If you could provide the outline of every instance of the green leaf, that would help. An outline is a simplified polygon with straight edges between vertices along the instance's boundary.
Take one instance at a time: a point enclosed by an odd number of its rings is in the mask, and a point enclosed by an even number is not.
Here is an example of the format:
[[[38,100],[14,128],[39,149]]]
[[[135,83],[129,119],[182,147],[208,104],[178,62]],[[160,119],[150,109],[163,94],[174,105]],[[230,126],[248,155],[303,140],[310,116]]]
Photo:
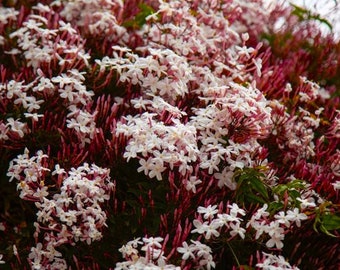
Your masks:
[[[277,213],[276,212],[283,209],[284,205],[282,202],[276,202],[274,201],[270,203],[268,207],[269,211],[269,212],[273,213]]]
[[[327,201],[326,201],[317,208],[315,214],[315,220],[313,226],[314,230],[318,233],[317,226],[318,224],[320,229],[323,233],[333,237],[337,237],[337,236],[329,232],[340,229],[340,216],[339,216],[336,211],[335,213],[328,208],[328,206],[334,206],[331,202]]]
[[[259,203],[264,204],[268,202],[266,201],[262,198],[261,197],[256,195],[256,194],[250,192],[250,194],[249,192],[246,196],[248,202],[253,203]]]
[[[296,179],[292,181],[287,184],[288,187],[292,188],[301,189],[305,188],[306,184],[303,180]]]
[[[144,3],[140,3],[138,6],[140,10],[140,12],[136,14],[136,16],[132,19],[124,22],[123,25],[123,26],[128,27],[139,29],[146,23],[146,18],[154,13],[155,13],[154,9],[150,6]]]
[[[331,233],[322,225],[320,225],[320,230],[327,235],[332,237],[336,237],[337,236]]]
[[[321,222],[323,226],[326,230],[335,230],[340,229],[340,216],[328,213],[321,217]]]
[[[269,199],[269,195],[268,192],[267,187],[263,181],[264,175],[256,169],[252,168],[246,168],[241,171],[237,171],[234,176],[234,178],[237,183],[237,187],[235,195],[237,199],[241,202],[256,203],[262,203],[260,204],[268,203]]]
[[[300,20],[304,20],[306,16],[309,12],[309,11],[301,7],[291,3],[289,4],[294,8],[292,12],[292,14],[298,16]]]
[[[289,196],[295,203],[297,199],[297,198],[301,197],[301,196],[300,192],[294,189],[292,189],[288,191]]]
[[[275,194],[282,196],[284,193],[288,188],[288,186],[284,184],[280,184],[278,185],[272,189]]]
[[[265,185],[259,178],[255,178],[251,181],[251,185],[254,189],[256,191],[261,194],[264,198],[268,200],[269,198],[267,190]]]
[[[332,30],[333,28],[332,24],[327,20],[323,18],[318,14],[312,14],[312,12],[299,6],[298,6],[291,3],[290,4],[293,8],[292,14],[298,17],[300,21],[302,21],[315,20],[325,24]]]
[[[321,222],[320,217],[320,213],[317,212],[315,218],[313,226],[314,231],[318,232],[317,225],[317,224]]]

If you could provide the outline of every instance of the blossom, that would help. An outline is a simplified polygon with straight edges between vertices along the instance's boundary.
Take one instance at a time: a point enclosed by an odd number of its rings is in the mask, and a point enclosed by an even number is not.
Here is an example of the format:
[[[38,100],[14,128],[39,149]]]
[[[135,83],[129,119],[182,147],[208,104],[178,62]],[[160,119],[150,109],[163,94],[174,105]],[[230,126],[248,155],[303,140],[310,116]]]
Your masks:
[[[246,214],[245,210],[238,207],[239,206],[235,203],[231,204],[233,205],[228,205],[228,208],[230,208],[230,214],[231,216],[235,216],[235,217],[239,214],[243,216]]]
[[[274,215],[275,219],[281,224],[283,224],[287,227],[291,226],[290,225],[290,219],[288,218],[287,217],[285,213],[286,212],[280,211],[278,214]]]
[[[27,131],[27,126],[26,124],[19,121],[21,119],[15,119],[11,117],[7,119],[7,122],[6,127],[7,125],[10,129],[10,131],[12,131],[18,134],[20,138],[24,137],[24,136]]]
[[[136,238],[136,239],[130,241],[125,245],[122,246],[119,250],[120,253],[122,253],[122,256],[125,257],[130,257],[134,256],[137,257],[139,253],[137,249],[138,245],[140,245],[144,243],[140,241],[140,238]]]
[[[196,193],[196,185],[198,185],[202,183],[202,181],[198,179],[196,178],[198,177],[192,176],[191,176],[189,180],[185,183],[185,186],[186,190],[191,191],[194,193]]]
[[[12,8],[6,8],[2,7],[0,10],[0,18],[1,22],[4,26],[6,24],[11,20],[16,20],[19,13],[18,11],[11,7]]]
[[[178,247],[177,250],[178,252],[183,254],[182,256],[182,260],[188,260],[190,256],[193,259],[195,259],[195,256],[193,252],[194,250],[192,246],[188,246],[187,242],[183,242],[182,245],[182,247]]]
[[[276,246],[276,248],[281,249],[282,249],[284,245],[282,240],[284,239],[284,235],[277,235],[273,234],[270,239],[266,242],[266,246],[270,248]]]
[[[44,116],[43,114],[31,113],[24,113],[24,114],[26,118],[30,118],[34,121],[36,122],[40,120],[38,119]]]
[[[154,159],[152,165],[151,163],[149,174],[148,174],[150,178],[156,177],[158,181],[162,180],[162,175],[160,174],[166,170],[166,167],[159,161],[154,162]]]
[[[140,165],[141,165],[137,170],[138,172],[142,172],[143,171],[145,175],[148,175],[149,173],[149,169],[150,171],[152,167],[152,163],[153,159],[150,157],[146,160],[142,158],[139,161]]]
[[[37,243],[36,246],[31,248],[31,251],[28,257],[32,262],[33,259],[33,263],[34,267],[36,267],[40,266],[40,264],[43,254],[43,249],[42,251],[43,246],[42,243]]]
[[[336,181],[336,182],[331,185],[333,185],[335,190],[340,190],[340,181]]]
[[[308,219],[307,215],[303,213],[300,213],[300,210],[298,208],[294,208],[293,211],[288,209],[286,218],[291,221],[296,223],[296,224],[299,228],[301,225],[301,221],[304,220]]]
[[[4,141],[9,139],[8,134],[9,129],[8,126],[7,126],[3,123],[1,121],[0,126],[0,141]]]
[[[256,230],[255,239],[259,239],[261,235],[265,232],[267,232],[267,228],[268,228],[265,221],[261,221],[261,222],[256,221],[252,223],[251,222],[252,227]]]
[[[235,190],[237,185],[233,179],[233,177],[234,173],[232,171],[228,171],[226,167],[221,173],[215,173],[214,176],[217,180],[219,180],[217,185],[221,188],[224,186],[226,186],[232,190]]]
[[[67,269],[73,265],[78,269],[109,267],[99,260],[101,250],[116,259],[119,251],[124,261],[110,267],[118,269],[168,269],[215,268],[224,240],[241,241],[252,237],[259,245],[249,246],[252,256],[249,267],[268,269],[293,269],[279,254],[284,245],[295,247],[285,250],[303,266],[320,268],[323,260],[332,255],[336,247],[330,244],[328,256],[311,258],[318,248],[305,250],[313,237],[312,230],[305,234],[305,241],[299,241],[301,221],[314,218],[320,203],[329,212],[337,212],[340,168],[338,145],[340,121],[337,94],[338,45],[332,36],[322,36],[311,20],[297,21],[293,6],[286,8],[277,4],[264,5],[261,1],[154,1],[86,0],[56,1],[47,6],[34,1],[23,9],[19,0],[12,8],[0,7],[0,45],[2,49],[0,73],[0,151],[3,163],[8,163],[7,177],[17,189],[19,198],[32,203],[36,220],[31,237],[31,251],[26,260],[17,259],[22,268],[43,269]],[[247,193],[253,183],[244,183],[243,176],[253,177],[252,172],[260,177],[267,195],[264,203]],[[143,232],[143,236],[126,243],[117,250],[102,250],[110,239],[104,231],[107,226],[109,231],[121,230],[115,239],[121,241],[133,234]],[[12,235],[20,236],[22,226],[5,221],[0,229],[6,229],[5,240]],[[103,241],[97,252],[85,254],[81,242],[91,245],[95,241]],[[64,258],[61,251],[70,246],[80,249],[78,253]],[[277,22],[286,18],[284,27],[276,30]],[[182,262],[180,267],[167,264],[167,260]],[[15,265],[14,258],[6,258],[6,264]],[[262,249],[272,249],[273,254],[260,253]],[[309,183],[301,186],[295,177]],[[241,248],[236,254],[244,255]]]
[[[298,199],[296,200],[300,202],[300,205],[301,209],[304,209],[309,207],[312,208],[316,207],[316,205],[313,198],[306,198],[304,199],[300,198],[296,198]]]
[[[211,256],[212,251],[210,247],[204,244],[203,244],[199,241],[197,241],[191,240],[191,245],[193,249],[195,252],[196,256],[198,256],[199,261],[199,265],[201,266],[214,267],[215,263],[213,260],[212,255]]]
[[[6,261],[2,260],[3,258],[3,254],[0,254],[0,264],[5,264],[5,262]]]
[[[55,169],[56,170],[52,171],[52,175],[57,175],[55,174],[59,175],[62,174],[66,174],[66,172],[62,167],[61,169],[59,164],[57,164],[55,165]]]
[[[265,211],[268,209],[268,206],[269,205],[265,204],[260,208],[259,208],[253,216],[255,220],[257,220],[263,217],[264,217],[264,218],[269,216],[269,212]]]
[[[265,232],[268,233],[271,238],[266,242],[266,246],[270,248],[276,246],[276,248],[281,249],[284,245],[282,240],[284,240],[284,230],[281,226],[280,228],[280,224],[277,220],[275,221],[270,222],[269,226],[265,226]]]
[[[225,226],[229,227],[229,222],[239,222],[242,220],[239,218],[228,214],[222,213],[224,214],[217,214],[217,219],[221,226]]]
[[[143,248],[142,246],[142,250],[146,250],[151,247],[152,248],[161,248],[162,246],[162,244],[160,244],[163,240],[163,238],[161,237],[145,237],[144,236],[143,241],[145,244]]]
[[[234,223],[230,223],[230,229],[231,227],[230,235],[234,237],[235,236],[238,234],[243,240],[245,238],[245,234],[246,230],[244,228],[240,227],[240,223],[238,222]]]
[[[44,186],[41,188],[37,188],[37,189],[32,195],[41,201],[42,201],[44,197],[48,196],[48,194],[49,194],[47,190],[48,190],[48,187]]]
[[[203,223],[200,221],[196,219],[193,221],[193,225],[197,228],[193,230],[192,229],[191,233],[196,233],[196,232],[200,234],[202,234],[206,231],[208,227],[208,223],[207,221]]]
[[[256,264],[256,266],[262,269],[269,270],[277,270],[282,269],[292,270],[296,270],[300,269],[295,266],[293,268],[289,263],[283,256],[279,256],[262,252],[262,254],[264,257],[262,260],[262,262]]]
[[[218,230],[216,230],[220,228],[220,223],[218,221],[214,220],[211,223],[206,226],[203,227],[204,231],[205,232],[203,232],[206,239],[210,239],[212,237],[210,236],[219,237],[220,235],[220,234]]]
[[[197,208],[197,212],[201,214],[205,214],[203,215],[204,219],[212,219],[214,216],[218,211],[216,208],[217,208],[217,205],[208,205],[208,207],[204,207],[200,206]]]

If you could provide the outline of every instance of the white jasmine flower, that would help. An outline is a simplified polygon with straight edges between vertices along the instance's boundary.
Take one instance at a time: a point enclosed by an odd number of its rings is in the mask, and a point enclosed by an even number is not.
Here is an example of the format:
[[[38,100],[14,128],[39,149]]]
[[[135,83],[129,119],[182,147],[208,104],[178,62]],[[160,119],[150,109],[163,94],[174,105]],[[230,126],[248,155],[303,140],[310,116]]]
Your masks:
[[[231,216],[235,216],[235,217],[239,214],[243,216],[246,214],[245,210],[242,209],[238,207],[239,206],[235,203],[231,204],[233,205],[228,205],[228,208],[230,208],[230,214]]]
[[[294,208],[293,211],[289,210],[287,212],[287,219],[293,222],[295,222],[298,227],[302,226],[301,225],[301,221],[304,220],[308,219],[308,216],[306,214],[302,213],[299,212],[301,211],[297,208]]]
[[[199,206],[197,210],[198,213],[203,214],[204,214],[204,219],[212,219],[217,212],[218,214],[217,205],[209,205],[206,207]]]
[[[231,229],[230,234],[230,235],[234,237],[235,236],[238,234],[243,240],[245,238],[245,234],[246,230],[244,228],[240,227],[240,223],[238,222],[234,223],[230,223],[229,225]]]
[[[178,247],[177,250],[178,252],[183,254],[182,256],[182,260],[188,260],[190,256],[193,259],[195,259],[195,256],[193,252],[194,250],[192,246],[193,245],[188,246],[187,242],[183,242],[182,245],[182,247]]]
[[[335,190],[340,190],[340,181],[335,181],[337,182],[333,183],[332,184]]]
[[[202,183],[202,181],[196,178],[198,177],[195,176],[191,176],[187,182],[186,181],[185,186],[186,190],[191,191],[194,193],[196,193],[196,185],[198,185]]]
[[[234,172],[226,168],[220,173],[215,173],[214,176],[217,180],[219,180],[217,185],[221,188],[224,186],[226,186],[231,190],[235,190],[237,186],[236,182],[233,179]]]

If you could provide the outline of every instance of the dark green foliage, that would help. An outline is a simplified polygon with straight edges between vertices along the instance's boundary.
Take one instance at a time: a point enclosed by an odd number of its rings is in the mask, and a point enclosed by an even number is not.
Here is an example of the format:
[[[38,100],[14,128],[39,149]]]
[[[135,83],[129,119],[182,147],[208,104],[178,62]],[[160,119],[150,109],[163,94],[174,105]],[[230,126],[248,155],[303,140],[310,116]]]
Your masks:
[[[237,183],[237,188],[235,193],[235,197],[236,201],[243,203],[262,203],[260,204],[268,203],[269,199],[268,186],[263,182],[264,174],[257,170],[252,168],[246,168],[235,173],[235,179]]]
[[[146,18],[150,15],[151,15],[155,12],[153,8],[147,4],[143,3],[138,4],[139,12],[137,13],[133,19],[128,20],[123,23],[123,27],[124,26],[128,28],[139,29],[146,23]]]

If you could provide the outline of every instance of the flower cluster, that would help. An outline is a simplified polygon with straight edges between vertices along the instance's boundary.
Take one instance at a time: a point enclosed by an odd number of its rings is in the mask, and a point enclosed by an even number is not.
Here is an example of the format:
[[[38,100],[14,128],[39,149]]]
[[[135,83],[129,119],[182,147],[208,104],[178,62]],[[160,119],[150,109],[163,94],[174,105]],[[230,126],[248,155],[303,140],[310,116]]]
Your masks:
[[[234,203],[233,205],[228,205],[228,208],[230,208],[230,213],[226,213],[218,214],[216,220],[214,215],[218,213],[217,205],[205,207],[198,207],[197,212],[203,214],[203,218],[208,221],[201,222],[200,220],[196,219],[193,221],[193,225],[197,228],[193,230],[192,229],[192,233],[196,233],[203,234],[206,239],[210,239],[212,235],[217,237],[221,234],[217,230],[225,225],[230,231],[230,235],[233,237],[238,234],[243,240],[245,236],[245,229],[241,228],[240,224],[242,220],[238,215],[245,216],[245,211],[239,208],[237,204]]]
[[[119,249],[123,257],[126,261],[121,263],[117,263],[115,268],[116,270],[131,269],[146,269],[155,270],[159,269],[178,270],[181,268],[166,263],[166,258],[163,250],[164,244],[161,243],[165,240],[161,237],[144,237],[140,242],[140,237],[128,242]],[[139,255],[138,246],[142,244],[141,251],[146,254],[143,256]]]
[[[216,264],[213,260],[212,254],[212,251],[210,247],[198,241],[191,240],[191,244],[189,246],[186,241],[182,243],[182,246],[177,248],[178,252],[183,254],[182,256],[182,260],[187,261],[189,258],[194,261],[194,264],[198,267],[205,268],[203,269],[208,269],[215,268]]]
[[[266,246],[270,248],[274,247],[278,249],[282,249],[284,245],[283,242],[285,235],[287,232],[287,228],[290,229],[294,222],[299,228],[301,225],[301,220],[305,220],[308,218],[306,214],[300,212],[298,208],[294,208],[293,210],[288,210],[287,212],[281,211],[274,215],[274,220],[270,221],[271,220],[267,217],[271,214],[265,210],[269,207],[265,204],[263,207],[257,210],[257,211],[251,218],[247,225],[248,227],[250,226],[255,229],[256,232],[255,239],[259,239],[262,234],[265,233],[271,238],[266,242]]]
[[[49,157],[41,151],[37,151],[36,156],[29,157],[29,150],[25,148],[24,154],[20,155],[16,158],[10,161],[9,168],[7,174],[10,178],[9,181],[13,181],[14,178],[18,181],[17,190],[20,190],[20,198],[27,200],[36,201],[42,201],[48,194],[48,188],[45,184],[45,174],[50,171],[47,166],[45,159]]]
[[[284,269],[289,270],[287,269],[294,270],[298,270],[299,268],[295,266],[292,267],[282,256],[277,256],[270,254],[264,253],[265,252],[262,253],[263,257],[260,262],[255,265],[260,269],[268,269],[277,270]]]
[[[261,235],[265,233],[270,237],[265,244],[268,248],[274,248],[278,250],[282,249],[284,237],[292,227],[294,222],[299,228],[301,225],[301,221],[308,219],[304,213],[300,213],[298,207],[286,212],[280,211],[272,217],[269,212],[266,211],[268,207],[266,204],[255,212],[251,217],[246,224],[242,225],[244,220],[239,216],[245,217],[247,212],[235,203],[228,205],[225,214],[221,203],[218,209],[218,205],[209,205],[206,207],[198,207],[199,219],[195,219],[193,222],[195,229],[190,232],[203,235],[206,240],[213,238],[215,240],[229,232],[230,237],[224,241],[230,242],[237,237],[242,239],[249,238],[259,242],[268,238]],[[204,258],[203,262],[198,259],[202,256],[202,251],[197,252],[197,242],[190,240],[194,243],[189,246],[185,241],[178,249],[178,252],[183,253],[182,260],[186,260],[190,259],[195,261],[199,261],[198,265],[205,265],[209,270],[211,266],[216,266],[208,252],[209,256]],[[270,254],[271,258],[275,258],[275,256]],[[267,259],[264,263],[269,263]],[[311,203],[310,206],[316,206]],[[255,230],[255,236],[252,235]],[[211,250],[209,246],[207,250]],[[250,231],[250,228],[255,229]]]
[[[311,268],[338,269],[337,255],[340,224],[339,192],[340,188],[340,152],[338,148],[340,136],[339,83],[340,44],[332,35],[323,35],[316,22],[329,24],[326,20],[301,7],[259,0],[244,1],[116,0],[57,0],[31,1],[6,1],[0,12],[0,180],[2,188],[0,201],[0,263],[14,269],[234,269],[307,269]]]
[[[61,187],[59,192],[48,191],[53,187],[45,184],[48,179],[46,173],[51,170],[43,166],[48,166],[47,157],[49,156],[38,150],[37,155],[30,158],[28,149],[25,149],[24,154],[19,156],[10,162],[10,167],[7,175],[11,177],[10,181],[17,178],[18,182],[17,189],[21,191],[20,197],[25,200],[34,201],[37,209],[37,223],[34,224],[36,230],[34,234],[37,242],[36,247],[32,247],[29,259],[32,269],[39,269],[50,264],[49,269],[66,269],[67,265],[65,261],[61,258],[62,254],[55,249],[59,246],[65,244],[74,244],[79,241],[85,241],[89,246],[93,240],[98,242],[102,237],[102,227],[107,226],[106,222],[107,216],[101,205],[110,198],[110,194],[115,185],[110,181],[109,170],[85,163],[77,168],[73,168],[67,173],[58,163],[50,176],[58,178],[56,183],[60,183]],[[43,243],[37,241],[43,235]]]

